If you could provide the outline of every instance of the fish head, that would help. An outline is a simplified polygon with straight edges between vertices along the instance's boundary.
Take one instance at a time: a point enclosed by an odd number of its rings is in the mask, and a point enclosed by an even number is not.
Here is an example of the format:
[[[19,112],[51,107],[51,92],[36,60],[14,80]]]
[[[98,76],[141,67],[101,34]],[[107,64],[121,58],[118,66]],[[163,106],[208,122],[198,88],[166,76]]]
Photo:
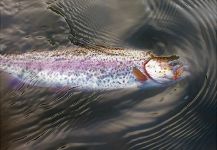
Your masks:
[[[158,59],[152,59],[148,61],[149,62],[144,65],[144,69],[147,76],[151,79],[159,83],[163,83],[170,82],[175,80],[179,80],[182,76],[184,71],[184,67],[183,63],[179,60],[178,61],[178,56],[173,55],[175,56],[170,58],[174,58],[170,60],[172,61],[166,61]]]

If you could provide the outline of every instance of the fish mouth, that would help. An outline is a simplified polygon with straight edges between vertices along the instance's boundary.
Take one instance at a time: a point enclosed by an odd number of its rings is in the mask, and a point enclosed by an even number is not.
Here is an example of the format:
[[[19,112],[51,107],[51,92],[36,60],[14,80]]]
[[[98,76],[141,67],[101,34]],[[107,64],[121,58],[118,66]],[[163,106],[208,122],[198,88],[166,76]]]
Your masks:
[[[171,66],[173,73],[173,80],[181,80],[185,78],[190,75],[189,68],[189,67],[187,63],[183,61],[183,62],[180,60],[173,60],[175,61],[170,61],[169,64]]]

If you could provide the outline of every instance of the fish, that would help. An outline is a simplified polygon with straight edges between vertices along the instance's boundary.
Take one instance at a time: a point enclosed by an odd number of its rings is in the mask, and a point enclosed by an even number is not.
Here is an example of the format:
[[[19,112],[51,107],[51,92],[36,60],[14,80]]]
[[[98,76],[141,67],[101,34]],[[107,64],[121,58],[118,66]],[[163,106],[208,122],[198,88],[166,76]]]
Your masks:
[[[167,57],[162,57],[156,56],[148,51],[144,51],[131,49],[111,48],[102,48],[98,50],[89,48],[74,47],[59,50],[45,51],[35,51],[18,54],[0,54],[0,71],[6,73],[14,79],[18,80],[22,83],[39,87],[45,87],[62,88],[64,87],[88,90],[107,90],[120,89],[144,87],[144,85],[149,85],[154,82],[160,86],[169,82],[180,79],[184,71],[182,67],[178,67],[171,63],[179,58],[173,56]],[[179,61],[178,66],[182,65]]]

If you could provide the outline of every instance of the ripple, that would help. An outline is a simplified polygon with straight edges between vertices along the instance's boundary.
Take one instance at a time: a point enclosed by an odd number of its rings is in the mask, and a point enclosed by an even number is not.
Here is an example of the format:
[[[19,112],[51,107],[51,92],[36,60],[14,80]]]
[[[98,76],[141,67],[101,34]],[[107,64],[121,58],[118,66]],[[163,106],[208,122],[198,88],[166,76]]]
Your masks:
[[[49,8],[58,14],[64,17],[69,26],[71,30],[71,41],[74,43],[88,46],[93,45],[118,46],[123,46],[123,37],[125,33],[129,28],[134,26],[137,22],[143,18],[144,14],[149,12],[142,14],[144,8],[141,2],[136,3],[132,2],[121,2],[113,0],[111,1],[107,0],[103,2],[98,0],[92,0],[94,1],[87,0],[73,1],[66,0],[62,1],[58,1],[54,3],[50,4]],[[133,9],[136,7],[138,9]],[[112,15],[117,14],[119,15]]]
[[[160,149],[173,150],[203,150],[207,149],[211,150],[216,148],[216,87],[217,83],[216,76],[216,28],[217,14],[216,9],[217,5],[214,0],[189,0],[175,1],[167,0],[163,1],[153,0],[134,1],[98,0],[47,0],[33,3],[22,1],[24,5],[20,5],[19,10],[15,3],[3,1],[0,6],[3,13],[2,18],[8,21],[4,23],[2,43],[4,50],[0,51],[6,53],[16,48],[21,50],[46,48],[51,49],[57,48],[61,49],[61,46],[76,45],[91,47],[102,45],[112,47],[132,47],[139,50],[149,49],[160,55],[177,54],[185,61],[189,63],[190,77],[183,81],[167,88],[152,88],[144,90],[118,90],[103,92],[84,92],[72,90],[56,92],[46,88],[37,88],[20,84],[14,91],[8,87],[5,79],[1,77],[2,93],[1,98],[3,126],[5,136],[3,140],[9,149],[109,149],[156,150]],[[41,18],[44,12],[49,13]],[[33,5],[35,9],[31,11]]]

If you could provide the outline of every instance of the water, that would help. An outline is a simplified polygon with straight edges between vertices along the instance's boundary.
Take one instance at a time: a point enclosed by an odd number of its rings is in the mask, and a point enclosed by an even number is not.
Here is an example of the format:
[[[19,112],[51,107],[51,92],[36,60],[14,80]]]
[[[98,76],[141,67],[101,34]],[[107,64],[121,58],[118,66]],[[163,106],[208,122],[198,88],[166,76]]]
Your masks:
[[[1,136],[2,149],[74,149],[118,150],[133,149],[156,150],[160,149],[171,150],[214,150],[216,146],[216,69],[216,28],[217,14],[216,9],[217,5],[214,0],[207,1],[201,0],[164,1],[152,0],[121,1],[113,0],[42,0],[38,1],[16,0],[2,0],[0,4],[1,15],[0,50],[1,54],[10,53],[20,53],[34,50],[38,51],[60,49],[77,45],[84,47],[97,47],[101,46],[110,47],[134,48],[140,50],[149,49],[158,54],[176,54],[188,61],[191,75],[188,79],[166,88],[151,88],[143,90],[124,89],[101,92],[79,91],[80,90],[54,92],[46,88],[39,88],[26,85],[21,85],[13,90],[8,86],[5,74],[1,73]]]

